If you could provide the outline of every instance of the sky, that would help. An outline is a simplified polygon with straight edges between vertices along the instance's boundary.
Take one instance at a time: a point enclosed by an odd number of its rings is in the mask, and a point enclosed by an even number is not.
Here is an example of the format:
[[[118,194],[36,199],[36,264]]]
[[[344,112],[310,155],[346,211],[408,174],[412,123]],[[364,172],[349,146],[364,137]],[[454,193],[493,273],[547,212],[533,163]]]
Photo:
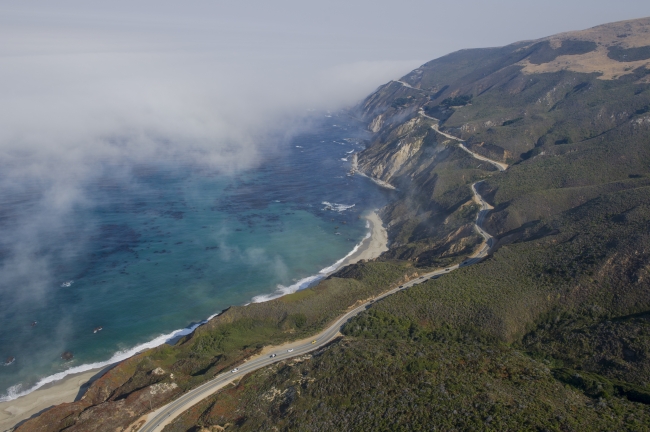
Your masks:
[[[429,60],[462,48],[497,46],[619,20],[650,16],[650,3],[646,0],[579,0],[509,1],[331,0],[318,2],[289,0],[191,1],[60,0],[56,2],[34,1],[2,1],[0,5],[0,217],[11,207],[11,200],[29,190],[38,189],[38,201],[27,214],[20,215],[21,226],[8,232],[0,225],[0,248],[12,251],[0,266],[1,274],[18,280],[34,271],[30,259],[37,254],[40,238],[50,235],[75,208],[94,205],[84,186],[103,174],[106,166],[112,167],[111,175],[128,177],[130,167],[143,163],[190,161],[226,174],[258,166],[268,148],[281,150],[291,136],[309,126],[305,113],[343,108],[359,102],[381,84],[400,77]]]

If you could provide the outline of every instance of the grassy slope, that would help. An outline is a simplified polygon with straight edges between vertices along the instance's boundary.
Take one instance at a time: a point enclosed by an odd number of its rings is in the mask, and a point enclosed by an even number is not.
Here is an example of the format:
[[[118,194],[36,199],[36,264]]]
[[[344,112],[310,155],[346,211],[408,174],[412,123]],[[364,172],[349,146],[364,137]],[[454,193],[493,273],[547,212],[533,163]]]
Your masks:
[[[437,341],[416,342],[402,339],[380,340],[355,339],[344,342],[301,362],[283,364],[246,377],[236,386],[203,401],[164,430],[172,432],[199,431],[202,427],[215,425],[243,431],[275,430],[328,431],[334,430],[381,431],[446,430],[503,430],[520,431],[557,430],[646,430],[650,418],[645,406],[616,398],[604,399],[591,398],[556,380],[547,366],[505,346],[496,346],[467,338],[459,342]]]

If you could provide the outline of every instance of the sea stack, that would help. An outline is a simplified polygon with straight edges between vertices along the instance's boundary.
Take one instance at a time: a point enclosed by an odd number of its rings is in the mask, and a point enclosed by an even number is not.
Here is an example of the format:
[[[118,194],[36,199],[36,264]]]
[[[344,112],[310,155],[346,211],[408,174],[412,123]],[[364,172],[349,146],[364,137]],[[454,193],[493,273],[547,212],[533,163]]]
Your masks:
[[[73,354],[70,351],[65,351],[61,356],[62,359],[68,361],[74,358]]]

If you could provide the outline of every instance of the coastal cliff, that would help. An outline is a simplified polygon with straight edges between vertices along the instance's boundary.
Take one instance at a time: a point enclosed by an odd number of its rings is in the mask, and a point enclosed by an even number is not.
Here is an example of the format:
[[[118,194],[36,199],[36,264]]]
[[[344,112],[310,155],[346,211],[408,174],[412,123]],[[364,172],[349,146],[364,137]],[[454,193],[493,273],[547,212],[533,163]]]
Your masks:
[[[650,19],[639,19],[488,49],[461,50],[425,64],[398,80],[383,85],[354,109],[374,134],[356,160],[357,171],[395,187],[399,196],[381,211],[392,245],[378,260],[348,266],[314,287],[267,303],[232,309],[178,342],[143,353],[119,365],[94,386],[81,401],[54,408],[20,426],[17,431],[124,430],[142,414],[223,371],[266,345],[313,334],[356,302],[396,286],[431,269],[465,261],[483,242],[472,226],[480,209],[473,199],[472,184],[493,207],[484,224],[500,245],[488,259],[388,297],[344,325],[342,340],[299,361],[284,362],[247,375],[238,384],[202,401],[164,429],[168,431],[235,430],[392,430],[436,427],[449,430],[646,430],[650,422],[650,168]],[[142,395],[163,384],[166,391],[147,408]],[[510,165],[505,172],[477,156]],[[165,375],[152,374],[159,367]]]

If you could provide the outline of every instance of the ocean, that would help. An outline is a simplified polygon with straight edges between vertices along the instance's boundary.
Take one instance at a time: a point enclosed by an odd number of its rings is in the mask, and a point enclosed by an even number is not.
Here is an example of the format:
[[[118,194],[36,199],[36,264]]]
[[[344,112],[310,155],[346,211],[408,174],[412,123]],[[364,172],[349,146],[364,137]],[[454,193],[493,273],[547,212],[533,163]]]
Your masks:
[[[364,148],[363,141],[368,138],[363,125],[341,113],[324,116],[308,131],[265,153],[260,164],[247,171],[224,175],[183,162],[103,169],[100,178],[82,187],[91,201],[71,212],[61,225],[23,240],[38,246],[20,261],[21,245],[0,241],[0,266],[6,269],[17,262],[34,268],[22,282],[17,275],[0,279],[0,363],[11,363],[0,368],[0,401],[14,398],[67,375],[118,361],[146,348],[156,346],[189,331],[229,306],[264,301],[303,288],[318,279],[320,271],[334,265],[355,248],[368,232],[363,212],[384,206],[392,194],[362,176],[348,176],[351,154]],[[44,199],[38,184],[0,198],[0,235],[26,232],[23,216]],[[62,359],[64,351],[72,354],[72,359]]]

